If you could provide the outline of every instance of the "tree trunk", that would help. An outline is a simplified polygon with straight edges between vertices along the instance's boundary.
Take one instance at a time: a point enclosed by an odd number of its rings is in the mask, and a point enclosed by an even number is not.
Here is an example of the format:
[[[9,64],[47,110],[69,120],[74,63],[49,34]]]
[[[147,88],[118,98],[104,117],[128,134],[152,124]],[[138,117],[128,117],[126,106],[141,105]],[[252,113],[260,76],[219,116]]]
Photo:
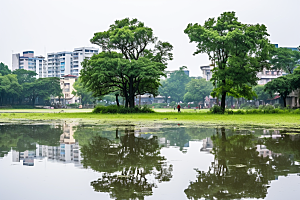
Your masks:
[[[221,107],[223,114],[225,111],[225,106],[226,96],[226,92],[224,92],[222,93],[221,102]]]
[[[286,96],[282,96],[284,104],[284,107],[286,107]]]
[[[116,130],[116,139],[120,138],[119,137],[118,132],[118,127]]]
[[[130,108],[134,108],[134,90],[133,86],[134,88],[133,83],[133,79],[131,76],[129,79],[129,104]]]
[[[119,94],[115,94],[116,98],[117,106],[119,107],[120,106],[119,103],[119,99],[118,98]]]

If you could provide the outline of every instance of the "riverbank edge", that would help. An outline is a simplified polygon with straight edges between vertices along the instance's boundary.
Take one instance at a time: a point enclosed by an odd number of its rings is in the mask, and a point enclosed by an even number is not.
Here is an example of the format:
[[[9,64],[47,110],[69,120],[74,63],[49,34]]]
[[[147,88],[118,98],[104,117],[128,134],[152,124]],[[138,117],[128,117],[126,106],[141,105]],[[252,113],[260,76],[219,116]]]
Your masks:
[[[282,113],[284,114],[241,114],[227,115],[200,113],[173,113],[169,112],[159,113],[135,114],[106,114],[82,113],[61,113],[1,113],[0,118],[0,123],[39,123],[61,121],[69,123],[77,122],[75,123],[100,124],[120,124],[140,126],[151,126],[155,124],[173,124],[191,126],[202,126],[217,127],[221,126],[242,127],[255,127],[300,129],[300,115],[296,114]]]

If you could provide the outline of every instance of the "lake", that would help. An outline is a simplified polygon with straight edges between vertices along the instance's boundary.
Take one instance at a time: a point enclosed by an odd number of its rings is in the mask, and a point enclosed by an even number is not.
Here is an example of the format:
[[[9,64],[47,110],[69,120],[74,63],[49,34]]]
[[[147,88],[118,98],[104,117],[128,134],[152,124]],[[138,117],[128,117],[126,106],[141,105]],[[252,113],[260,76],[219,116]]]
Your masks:
[[[97,125],[58,122],[47,124],[0,124],[0,200],[31,199],[156,199],[291,199],[299,199],[300,193],[300,137],[298,130],[226,127],[185,126],[181,124],[157,124],[147,127],[122,124],[110,125]]]

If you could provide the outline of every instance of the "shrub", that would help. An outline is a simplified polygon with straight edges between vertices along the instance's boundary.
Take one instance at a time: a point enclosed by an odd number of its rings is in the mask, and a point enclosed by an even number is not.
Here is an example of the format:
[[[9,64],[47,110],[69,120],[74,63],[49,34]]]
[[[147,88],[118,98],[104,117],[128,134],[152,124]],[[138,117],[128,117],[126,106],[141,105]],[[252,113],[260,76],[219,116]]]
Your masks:
[[[137,107],[137,106],[133,108],[126,108],[123,106],[119,106],[119,107],[116,105],[111,105],[107,106],[96,106],[98,107],[94,108],[93,113],[115,113],[125,113],[123,114],[130,113],[154,113],[154,111],[148,107],[146,106],[142,107]]]
[[[214,114],[223,114],[222,108],[220,106],[216,105],[214,105],[211,109],[210,107],[210,112]]]
[[[265,106],[263,105],[259,105],[258,109],[263,110],[264,110]]]
[[[229,109],[225,110],[225,113],[229,114],[233,114],[235,112],[233,111],[234,110]]]
[[[176,104],[175,100],[174,102],[173,100],[170,104],[169,102],[169,106],[174,107]]]
[[[240,109],[236,111],[235,114],[245,114],[245,111],[244,111]]]

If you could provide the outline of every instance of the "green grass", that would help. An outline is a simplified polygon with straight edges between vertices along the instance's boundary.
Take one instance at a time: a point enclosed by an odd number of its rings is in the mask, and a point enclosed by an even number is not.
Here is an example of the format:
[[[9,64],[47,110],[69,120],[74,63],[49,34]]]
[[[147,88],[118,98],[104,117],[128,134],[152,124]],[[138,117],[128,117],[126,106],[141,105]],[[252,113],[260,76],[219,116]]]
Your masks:
[[[173,122],[171,123],[194,124],[199,124],[217,126],[221,125],[223,126],[227,125],[231,126],[235,125],[242,126],[258,126],[279,127],[300,128],[300,115],[298,114],[287,113],[273,114],[245,114],[241,115],[237,114],[231,115],[207,114],[204,110],[196,111],[184,110],[182,113],[172,112],[159,112],[147,114],[95,114],[88,112],[75,112],[57,113],[61,110],[57,109],[55,113],[20,113],[16,112],[6,113],[0,113],[0,121],[5,122],[10,122],[34,120],[61,120],[76,121],[104,123],[130,123],[135,124],[160,123]]]

